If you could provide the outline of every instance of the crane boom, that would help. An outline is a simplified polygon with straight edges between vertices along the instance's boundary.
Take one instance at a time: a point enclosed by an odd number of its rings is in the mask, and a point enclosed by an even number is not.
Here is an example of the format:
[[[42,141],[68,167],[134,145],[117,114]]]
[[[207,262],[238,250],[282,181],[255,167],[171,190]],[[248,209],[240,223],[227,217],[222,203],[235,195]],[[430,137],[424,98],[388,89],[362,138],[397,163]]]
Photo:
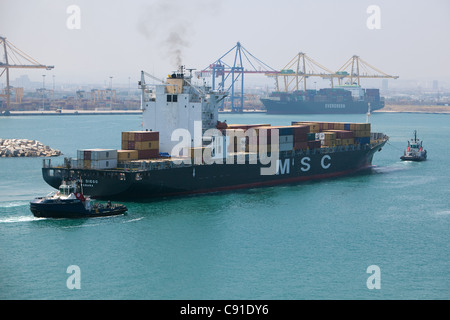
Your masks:
[[[5,60],[5,62],[0,62],[0,68],[5,69],[0,73],[0,77],[6,70],[6,94],[7,104],[6,108],[9,112],[10,108],[10,84],[9,69],[42,69],[51,70],[55,67],[53,66],[42,65],[28,55],[19,49],[10,42],[4,37],[0,36],[0,45],[3,44],[3,48]],[[24,64],[22,61],[24,60],[30,64]],[[13,63],[15,64],[9,64],[11,59]],[[0,95],[1,97],[6,95]],[[12,55],[9,54],[11,51]]]
[[[341,80],[345,78],[350,78],[350,82],[353,83],[355,78],[357,80],[357,84],[360,85],[360,78],[379,78],[396,79],[400,77],[391,75],[390,75],[373,66],[362,59],[358,55],[354,55],[332,76],[338,79],[339,85],[341,84]]]
[[[145,71],[141,71],[141,74],[144,75],[145,75],[153,79],[154,80],[164,84],[165,82],[162,80]],[[145,78],[142,75],[141,78],[142,84],[145,84]],[[143,79],[144,81],[142,81]]]
[[[302,52],[300,52],[279,72],[269,72],[264,75],[275,78],[276,82],[277,91],[281,91],[280,90],[279,78],[282,78],[284,85],[284,91],[287,92],[290,90],[292,85],[295,86],[291,89],[299,90],[299,84],[303,81],[304,90],[306,90],[306,79],[313,76],[325,78],[332,78],[334,72],[320,64]]]
[[[353,83],[355,78],[357,80],[357,84],[360,85],[360,78],[386,78],[397,79],[399,76],[390,75],[374,67],[360,58],[361,57],[355,55],[348,60],[338,71],[334,72],[313,60],[305,54],[300,52],[279,72],[269,72],[264,75],[275,78],[277,91],[281,91],[280,88],[279,77],[283,80],[284,87],[283,91],[288,92],[292,90],[299,90],[299,83],[303,81],[304,90],[306,90],[306,79],[310,77],[318,77],[331,80],[331,86],[334,87],[334,79],[337,78],[340,86],[343,78],[350,78],[350,82]]]

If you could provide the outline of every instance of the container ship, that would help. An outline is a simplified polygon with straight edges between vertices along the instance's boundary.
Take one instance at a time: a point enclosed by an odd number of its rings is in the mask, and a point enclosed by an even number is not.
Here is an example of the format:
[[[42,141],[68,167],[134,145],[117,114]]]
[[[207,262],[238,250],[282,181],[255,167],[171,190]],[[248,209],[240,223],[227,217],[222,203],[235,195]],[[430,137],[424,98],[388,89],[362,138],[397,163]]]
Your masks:
[[[364,89],[356,85],[348,85],[332,88],[325,88],[318,90],[299,90],[291,92],[274,92],[267,98],[261,98],[261,101],[264,105],[268,114],[364,114],[370,111],[381,109],[384,107],[384,100],[380,95],[379,89]]]
[[[140,89],[142,90],[141,105],[143,111],[142,130],[117,133],[121,149],[83,149],[77,151],[77,159],[65,158],[62,164],[52,164],[50,159],[44,159],[42,171],[44,180],[52,187],[58,188],[64,180],[81,179],[84,194],[100,199],[139,199],[196,194],[292,183],[347,175],[371,168],[374,154],[382,149],[388,138],[385,134],[371,132],[370,123],[315,122],[292,122],[283,126],[272,126],[268,124],[230,124],[218,121],[218,107],[227,94],[204,86],[192,85],[192,75],[185,75],[185,69],[181,68],[169,76],[164,83],[150,87],[145,82],[145,72],[141,73]]]

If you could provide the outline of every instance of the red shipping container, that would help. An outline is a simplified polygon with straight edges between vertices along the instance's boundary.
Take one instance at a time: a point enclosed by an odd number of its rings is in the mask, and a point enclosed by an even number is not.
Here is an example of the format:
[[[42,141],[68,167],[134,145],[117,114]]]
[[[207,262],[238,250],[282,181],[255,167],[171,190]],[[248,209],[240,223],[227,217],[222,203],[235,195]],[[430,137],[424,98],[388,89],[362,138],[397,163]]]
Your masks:
[[[240,129],[247,130],[251,128],[253,128],[265,126],[270,126],[270,124],[231,124],[226,127],[229,129]]]
[[[339,133],[339,137],[342,139],[350,139],[354,137],[354,133],[351,131],[341,130]]]
[[[257,141],[259,145],[260,144],[262,133],[263,135],[263,130],[265,130],[266,136],[266,144],[270,144],[271,142],[272,131],[278,130],[278,128],[259,128],[258,133]]]
[[[133,141],[128,141],[128,146],[127,150],[134,150],[135,148],[135,142]]]
[[[321,141],[319,140],[311,140],[313,141],[308,141],[307,144],[309,149],[317,149],[321,147]]]
[[[336,138],[341,139],[350,139],[354,137],[354,133],[352,131],[344,130],[328,130],[326,131],[335,132],[336,134]]]
[[[308,142],[304,141],[305,142],[294,142],[294,149],[297,150],[306,150],[308,146]]]
[[[159,141],[159,132],[155,131],[156,132],[150,131],[141,131],[137,132],[134,132],[134,141],[138,142],[151,141]]]
[[[310,131],[310,126],[308,125],[295,125],[293,130],[294,130],[294,135],[298,133],[309,133]]]
[[[159,155],[159,150],[138,150],[138,159],[146,159],[157,158]]]
[[[295,134],[294,137],[294,143],[299,142],[304,142],[308,141],[307,136],[308,138],[307,133],[298,133],[300,134]]]
[[[244,131],[248,129],[248,125],[240,125],[236,124],[234,125],[228,125],[227,129],[229,130],[233,130],[240,129],[244,130]]]
[[[91,160],[91,151],[84,151],[84,160]]]

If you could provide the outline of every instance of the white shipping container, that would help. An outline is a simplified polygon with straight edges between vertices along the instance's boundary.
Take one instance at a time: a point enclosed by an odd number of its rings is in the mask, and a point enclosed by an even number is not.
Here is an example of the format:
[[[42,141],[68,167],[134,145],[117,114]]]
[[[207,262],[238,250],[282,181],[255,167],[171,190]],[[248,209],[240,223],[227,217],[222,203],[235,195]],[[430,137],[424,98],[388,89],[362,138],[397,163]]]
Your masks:
[[[71,158],[70,163],[71,168],[78,168],[78,159],[72,159]]]
[[[287,143],[280,143],[279,146],[279,151],[288,151],[293,150],[293,142],[289,142]]]
[[[93,169],[107,169],[116,168],[117,166],[117,159],[110,159],[108,160],[91,160],[91,166],[89,166]]]
[[[117,160],[117,150],[111,149],[94,149],[89,151],[91,151],[91,159],[92,161],[107,160]]]
[[[280,144],[285,143],[293,143],[293,135],[281,135],[283,136],[279,136],[279,142]]]
[[[371,135],[371,139],[377,140],[378,139],[382,139],[384,135],[383,133],[376,133],[372,132]]]

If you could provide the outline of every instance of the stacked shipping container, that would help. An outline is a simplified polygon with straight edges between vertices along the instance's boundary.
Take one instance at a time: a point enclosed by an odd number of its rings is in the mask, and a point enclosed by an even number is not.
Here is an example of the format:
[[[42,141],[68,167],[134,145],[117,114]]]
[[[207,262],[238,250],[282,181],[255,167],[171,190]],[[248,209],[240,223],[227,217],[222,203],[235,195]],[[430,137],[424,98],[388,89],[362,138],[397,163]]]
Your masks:
[[[159,156],[159,132],[147,131],[132,131],[128,132],[122,132],[122,150],[118,151],[120,161],[131,160],[135,160],[148,159],[155,158]]]
[[[236,152],[244,151],[246,152],[253,151],[252,147],[256,144],[256,148],[258,148],[259,136],[259,127],[265,127],[263,128],[269,127],[270,129],[270,124],[255,124],[251,125],[245,124],[229,124],[226,129],[220,130],[224,136],[239,137],[243,133],[250,129],[255,129],[256,137],[250,136],[252,137],[247,136],[242,138],[234,138],[227,143],[227,152]],[[270,136],[268,136],[267,141],[268,148],[270,148]]]
[[[78,166],[80,167],[92,169],[104,169],[113,168],[117,167],[117,150],[111,149],[83,149],[77,151]]]
[[[117,151],[118,155],[118,161],[125,161],[138,160],[138,151],[136,150],[119,150]]]
[[[292,125],[308,125],[310,128],[310,132],[321,133],[315,137],[321,140],[321,145],[325,147],[342,146],[357,144],[370,144],[371,128],[370,123],[352,123],[330,122],[293,122]],[[334,135],[326,134],[328,135],[322,134],[327,132],[335,134]]]
[[[242,130],[255,129],[255,136],[246,137],[239,140],[236,139],[229,144],[228,149],[230,152],[234,150],[247,152],[257,150],[259,153],[260,147],[265,146],[267,151],[271,151],[272,142],[271,137],[274,130],[278,130],[278,135],[279,151],[288,151],[311,148],[320,148],[320,141],[316,141],[315,136],[310,134],[310,127],[306,125],[276,126],[262,125],[246,126],[248,125],[234,125],[228,127],[227,131],[222,132],[225,134],[232,135],[236,134],[233,132],[229,132],[229,130]],[[265,145],[262,136],[263,129],[266,133]]]

